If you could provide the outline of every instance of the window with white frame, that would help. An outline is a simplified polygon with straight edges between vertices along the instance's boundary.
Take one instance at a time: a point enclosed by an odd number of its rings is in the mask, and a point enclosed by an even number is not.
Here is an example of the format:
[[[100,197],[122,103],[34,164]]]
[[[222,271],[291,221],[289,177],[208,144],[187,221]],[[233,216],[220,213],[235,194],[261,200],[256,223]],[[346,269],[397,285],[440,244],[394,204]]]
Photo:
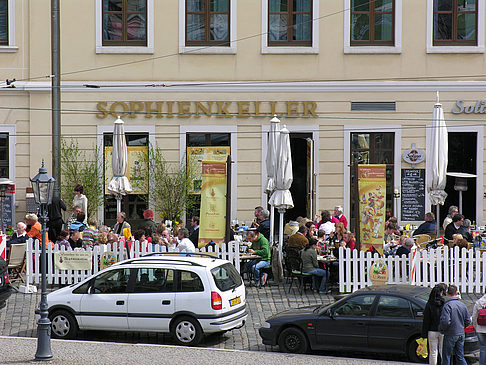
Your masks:
[[[344,0],[345,4],[344,19],[344,53],[401,53],[401,36],[402,14],[402,0]]]
[[[485,0],[427,0],[427,53],[484,53]]]
[[[11,52],[15,52],[19,49],[15,44],[15,0],[0,0],[0,53]]]
[[[153,53],[153,4],[154,0],[96,0],[96,53]]]
[[[319,0],[262,0],[262,19],[263,23],[262,27],[264,31],[262,35],[262,53],[278,53],[282,54],[289,53],[318,53],[318,36]]]

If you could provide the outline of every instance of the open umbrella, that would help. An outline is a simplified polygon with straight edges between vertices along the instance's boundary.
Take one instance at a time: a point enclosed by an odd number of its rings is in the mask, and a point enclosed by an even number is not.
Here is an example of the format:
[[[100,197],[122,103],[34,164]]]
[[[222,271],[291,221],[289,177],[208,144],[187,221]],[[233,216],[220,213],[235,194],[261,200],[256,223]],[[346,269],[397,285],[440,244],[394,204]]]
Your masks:
[[[114,124],[112,159],[112,170],[113,176],[110,181],[107,188],[108,192],[114,195],[117,201],[117,212],[121,212],[121,202],[122,196],[132,191],[131,185],[127,177],[125,176],[128,162],[127,153],[127,148],[124,129],[124,122],[118,117]]]
[[[432,134],[431,143],[428,149],[430,152],[430,159],[429,188],[429,197],[431,204],[436,206],[437,237],[439,237],[439,205],[444,205],[447,194],[444,190],[446,186],[446,177],[448,161],[448,134],[443,112],[442,105],[439,101],[439,94],[437,91],[437,98],[436,103],[434,106],[432,124]]]
[[[278,138],[280,134],[280,120],[275,116],[271,120],[268,142],[266,159],[267,179],[267,183],[265,192],[270,196],[273,192],[275,188],[276,161],[277,157],[277,146]],[[274,205],[271,205],[270,226],[270,244],[273,244],[274,238],[274,213],[275,209]]]
[[[275,181],[275,190],[270,199],[269,203],[277,208],[280,214],[279,229],[279,251],[282,255],[283,237],[283,217],[285,210],[293,208],[293,201],[292,196],[289,190],[292,184],[293,180],[292,164],[289,132],[285,125],[280,131],[277,147],[277,153]]]

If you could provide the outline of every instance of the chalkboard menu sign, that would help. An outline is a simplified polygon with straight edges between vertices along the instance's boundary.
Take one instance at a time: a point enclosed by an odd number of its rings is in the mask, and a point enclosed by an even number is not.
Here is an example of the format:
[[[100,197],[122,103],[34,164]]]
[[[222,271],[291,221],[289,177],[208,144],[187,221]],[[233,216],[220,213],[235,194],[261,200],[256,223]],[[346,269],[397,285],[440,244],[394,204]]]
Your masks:
[[[401,221],[423,221],[425,216],[425,169],[401,169]]]

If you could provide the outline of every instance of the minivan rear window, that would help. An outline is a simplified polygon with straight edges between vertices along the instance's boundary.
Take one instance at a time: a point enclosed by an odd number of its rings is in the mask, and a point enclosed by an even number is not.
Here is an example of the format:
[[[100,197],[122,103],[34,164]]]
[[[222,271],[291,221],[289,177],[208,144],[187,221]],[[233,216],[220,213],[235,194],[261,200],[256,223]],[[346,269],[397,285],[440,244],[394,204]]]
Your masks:
[[[218,289],[222,291],[226,291],[238,287],[242,284],[242,280],[240,275],[235,268],[231,263],[227,263],[220,266],[213,268],[211,271],[214,281]]]

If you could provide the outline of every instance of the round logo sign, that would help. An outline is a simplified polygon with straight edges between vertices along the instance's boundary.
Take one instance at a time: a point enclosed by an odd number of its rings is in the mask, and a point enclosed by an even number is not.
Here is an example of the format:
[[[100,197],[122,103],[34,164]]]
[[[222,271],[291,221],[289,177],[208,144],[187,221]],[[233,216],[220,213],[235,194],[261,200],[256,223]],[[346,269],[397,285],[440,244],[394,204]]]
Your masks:
[[[411,148],[403,152],[402,157],[405,162],[412,164],[416,164],[420,163],[425,160],[425,155],[424,151],[421,150],[416,148]]]

